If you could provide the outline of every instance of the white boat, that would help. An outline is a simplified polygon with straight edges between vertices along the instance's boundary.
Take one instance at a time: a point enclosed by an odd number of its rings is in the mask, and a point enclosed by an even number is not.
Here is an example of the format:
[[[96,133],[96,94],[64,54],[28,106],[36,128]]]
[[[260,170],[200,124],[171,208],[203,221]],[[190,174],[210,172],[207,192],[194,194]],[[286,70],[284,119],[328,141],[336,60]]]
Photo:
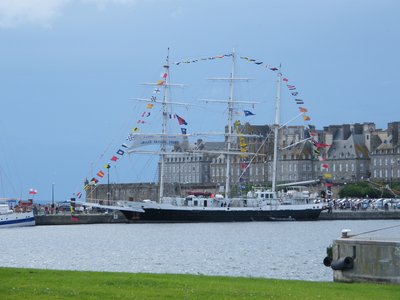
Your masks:
[[[18,211],[10,208],[10,207],[7,203],[3,203],[1,204],[0,205],[0,228],[13,227],[27,226],[31,226],[35,225],[34,211]]]
[[[165,155],[174,153],[168,152],[166,147],[168,134],[167,130],[168,114],[168,107],[172,105],[186,105],[188,104],[169,101],[169,89],[178,85],[169,83],[169,63],[168,58],[165,67],[165,83],[160,86],[156,83],[147,85],[154,85],[163,89],[164,94],[162,100],[144,99],[138,100],[151,102],[155,105],[161,105],[163,114],[163,123],[162,130],[158,137],[165,137],[160,149],[157,153],[160,157],[160,186],[158,199],[149,199],[137,202],[118,200],[115,205],[107,206],[92,203],[87,205],[120,210],[128,220],[137,221],[160,222],[221,222],[254,221],[295,220],[317,220],[324,206],[310,199],[309,194],[302,194],[298,197],[292,194],[288,198],[286,194],[276,192],[277,149],[279,124],[280,88],[282,76],[278,71],[277,83],[278,84],[275,108],[275,122],[272,126],[274,130],[274,150],[272,174],[272,188],[268,189],[260,188],[248,193],[242,197],[230,197],[230,191],[231,179],[227,176],[224,189],[225,195],[217,195],[213,196],[197,194],[184,197],[165,197],[164,192],[164,179]],[[234,69],[235,63],[235,53],[232,53],[232,71],[230,77],[217,79],[227,81],[230,85],[230,94],[228,100],[204,100],[207,102],[224,103],[228,105],[228,130],[224,134],[227,148],[222,152],[226,157],[226,174],[230,174],[232,156],[244,154],[232,148],[231,141],[239,136],[234,132],[233,111],[234,105],[243,104],[253,104],[255,103],[235,100],[233,84],[246,78],[236,78]],[[130,148],[129,153],[141,153],[135,149]],[[249,155],[257,155],[257,153],[245,153]],[[135,137],[142,136],[138,132]]]

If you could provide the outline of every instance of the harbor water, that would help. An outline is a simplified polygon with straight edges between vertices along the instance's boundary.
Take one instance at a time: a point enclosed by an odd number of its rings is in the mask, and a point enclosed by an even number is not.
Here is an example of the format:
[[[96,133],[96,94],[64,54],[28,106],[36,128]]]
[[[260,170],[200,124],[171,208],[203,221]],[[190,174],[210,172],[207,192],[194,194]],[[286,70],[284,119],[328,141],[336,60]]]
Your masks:
[[[144,224],[110,224],[41,226],[4,229],[0,230],[0,240],[2,251],[0,258],[0,266],[7,267],[96,271],[194,274],[256,277],[318,281],[333,281],[332,270],[321,263],[326,255],[326,247],[339,237],[342,229],[351,229],[354,234],[397,225],[399,220],[363,220],[359,221],[272,222],[226,223]],[[400,229],[399,227],[362,235],[364,237],[400,237]]]

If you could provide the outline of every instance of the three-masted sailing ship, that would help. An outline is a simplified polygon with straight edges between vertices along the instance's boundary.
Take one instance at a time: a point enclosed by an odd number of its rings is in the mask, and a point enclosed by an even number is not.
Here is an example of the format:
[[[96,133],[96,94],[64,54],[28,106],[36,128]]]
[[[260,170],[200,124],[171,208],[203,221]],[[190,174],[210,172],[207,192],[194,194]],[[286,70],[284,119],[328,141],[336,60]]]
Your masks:
[[[189,195],[185,197],[168,197],[164,195],[164,180],[165,156],[175,154],[167,151],[167,145],[172,136],[167,132],[168,110],[169,105],[188,105],[184,103],[175,102],[170,100],[170,89],[178,85],[171,83],[169,74],[170,70],[168,57],[164,67],[166,74],[164,83],[160,86],[163,90],[163,96],[161,100],[149,99],[139,99],[143,101],[147,101],[162,106],[163,121],[161,133],[156,135],[161,142],[161,147],[157,154],[161,157],[159,167],[160,177],[159,199],[149,199],[141,201],[116,201],[115,205],[106,207],[120,210],[128,220],[153,222],[226,222],[249,221],[298,220],[317,220],[323,208],[323,204],[315,202],[307,196],[293,197],[287,197],[282,193],[277,193],[276,186],[278,154],[278,133],[280,126],[280,88],[282,80],[281,72],[277,72],[277,92],[275,102],[275,120],[272,127],[274,140],[273,147],[272,180],[272,189],[260,188],[248,192],[246,196],[230,197],[230,169],[233,156],[244,154],[232,148],[231,142],[237,135],[233,129],[233,116],[234,106],[246,102],[234,100],[234,83],[245,79],[235,77],[235,53],[232,53],[232,68],[230,76],[226,78],[218,78],[218,80],[228,81],[230,86],[230,94],[228,100],[204,100],[208,102],[226,103],[228,110],[227,130],[223,133],[225,136],[226,150],[219,152],[224,154],[226,158],[226,177],[224,195],[218,194],[211,196],[204,194]],[[138,153],[137,149],[132,148],[127,152]],[[247,155],[259,155],[256,153],[247,153]],[[140,133],[135,134],[138,138]]]

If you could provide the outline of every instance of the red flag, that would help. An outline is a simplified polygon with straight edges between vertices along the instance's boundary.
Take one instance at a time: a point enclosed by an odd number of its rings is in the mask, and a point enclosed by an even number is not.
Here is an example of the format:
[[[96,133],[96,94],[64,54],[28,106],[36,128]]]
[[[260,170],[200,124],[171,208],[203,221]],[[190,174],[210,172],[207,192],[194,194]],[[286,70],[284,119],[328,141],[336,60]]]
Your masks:
[[[322,168],[326,169],[330,166],[328,164],[322,164]]]
[[[39,192],[35,189],[31,188],[29,191],[29,194],[34,195],[38,193]]]
[[[104,172],[100,170],[97,174],[97,176],[101,178],[104,177]]]
[[[328,147],[332,145],[328,144],[314,142],[315,147],[320,148],[324,147]]]
[[[181,117],[176,114],[176,116],[178,120],[179,125],[188,125],[186,121]]]
[[[115,156],[112,156],[111,161],[115,161],[114,162],[118,160],[119,158]]]

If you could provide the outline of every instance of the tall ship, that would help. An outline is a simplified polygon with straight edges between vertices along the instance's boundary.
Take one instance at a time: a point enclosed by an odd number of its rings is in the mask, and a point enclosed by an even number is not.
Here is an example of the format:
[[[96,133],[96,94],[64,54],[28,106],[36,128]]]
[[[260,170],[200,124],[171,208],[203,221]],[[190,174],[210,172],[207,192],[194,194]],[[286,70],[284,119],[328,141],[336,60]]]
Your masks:
[[[151,105],[160,105],[162,114],[162,127],[160,133],[152,134],[132,133],[130,136],[133,143],[139,141],[144,144],[153,142],[157,139],[161,146],[159,150],[152,152],[159,156],[159,194],[157,199],[146,199],[139,201],[118,200],[109,205],[105,205],[91,201],[82,204],[121,211],[129,221],[138,222],[236,222],[259,221],[296,221],[317,220],[321,212],[324,208],[323,204],[311,198],[309,194],[301,191],[288,193],[277,191],[278,137],[280,127],[280,115],[281,87],[283,78],[281,72],[277,68],[277,88],[275,102],[275,118],[270,136],[265,138],[273,137],[272,187],[268,188],[260,187],[249,189],[244,195],[232,196],[231,187],[233,183],[231,177],[231,167],[234,157],[244,157],[251,158],[264,155],[257,150],[252,153],[243,151],[235,142],[251,135],[238,134],[237,124],[234,120],[235,106],[246,104],[254,106],[254,102],[236,100],[235,90],[234,86],[236,82],[249,79],[236,77],[235,73],[236,56],[235,52],[225,55],[232,58],[232,67],[229,78],[215,78],[215,80],[228,82],[230,94],[227,100],[203,99],[206,104],[222,104],[227,106],[227,125],[225,131],[220,133],[224,138],[225,146],[223,150],[214,151],[215,154],[222,154],[225,158],[225,184],[223,193],[194,192],[184,196],[170,196],[164,194],[166,157],[170,157],[174,155],[182,155],[182,152],[169,151],[169,146],[176,139],[185,139],[196,134],[188,134],[183,131],[179,134],[167,133],[167,124],[170,118],[169,109],[172,105],[190,105],[190,104],[172,101],[170,89],[181,85],[170,83],[170,64],[168,56],[164,67],[163,80],[155,83],[146,83],[155,86],[162,94],[162,98],[140,99],[136,100],[147,102]],[[142,153],[149,154],[149,151],[142,151],[132,144],[126,151],[130,154],[138,155]],[[197,148],[184,150],[189,154],[198,154],[205,150]],[[252,163],[252,159],[247,159],[248,165]],[[182,118],[179,122],[185,122]]]

